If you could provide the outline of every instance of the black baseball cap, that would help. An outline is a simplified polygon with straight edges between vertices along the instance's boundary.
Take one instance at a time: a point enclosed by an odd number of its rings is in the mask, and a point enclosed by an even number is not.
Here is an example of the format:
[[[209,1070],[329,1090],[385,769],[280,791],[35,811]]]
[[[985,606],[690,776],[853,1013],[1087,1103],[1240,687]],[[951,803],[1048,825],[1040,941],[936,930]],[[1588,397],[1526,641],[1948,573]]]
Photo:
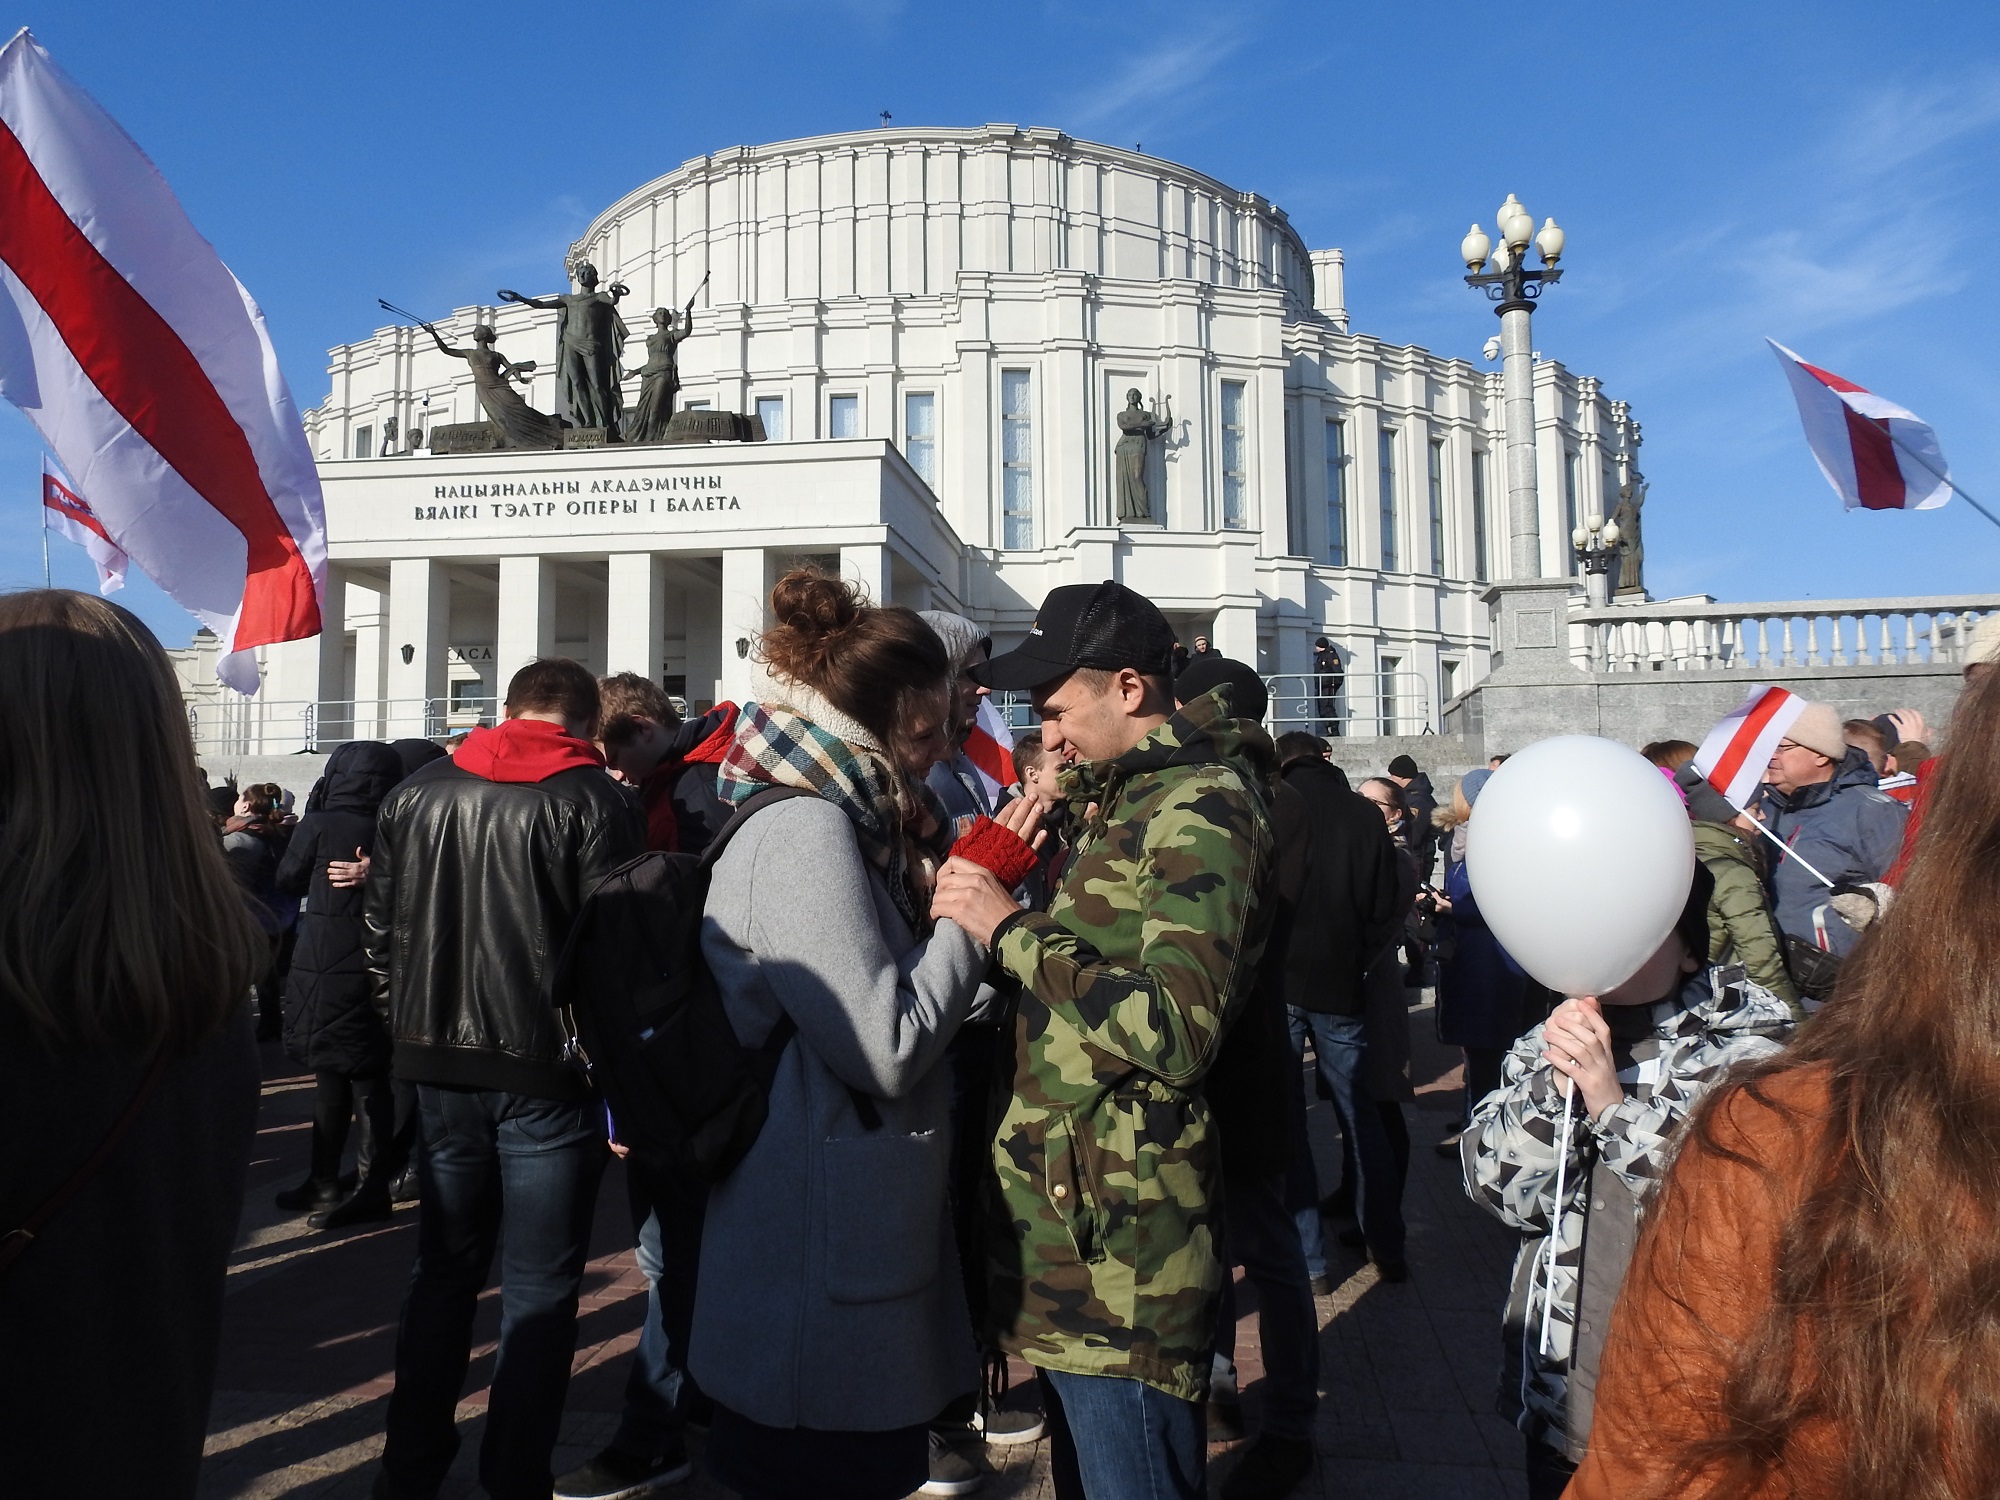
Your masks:
[[[1108,580],[1099,584],[1068,585],[1053,590],[1045,599],[1026,640],[1017,648],[971,669],[971,676],[983,686],[1005,691],[1037,688],[1082,667],[1110,671],[1130,668],[1142,674],[1173,678],[1175,632],[1153,602],[1119,583]]]
[[[1229,705],[1234,716],[1261,722],[1269,708],[1268,690],[1256,671],[1246,663],[1212,653],[1207,657],[1195,659],[1175,680],[1174,689],[1177,702],[1184,706],[1219,686],[1227,685],[1230,690]]]

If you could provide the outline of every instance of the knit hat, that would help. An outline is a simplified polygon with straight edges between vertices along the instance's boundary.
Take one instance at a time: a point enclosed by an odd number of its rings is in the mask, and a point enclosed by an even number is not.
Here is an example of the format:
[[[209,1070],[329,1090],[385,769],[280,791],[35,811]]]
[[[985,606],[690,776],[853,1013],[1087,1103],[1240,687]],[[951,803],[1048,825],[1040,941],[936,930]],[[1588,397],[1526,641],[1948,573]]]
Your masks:
[[[1845,758],[1848,749],[1845,737],[1844,722],[1839,712],[1830,704],[1814,702],[1807,704],[1785,736],[1799,745],[1812,750],[1838,764]]]
[[[1494,773],[1488,768],[1477,768],[1466,773],[1458,783],[1458,791],[1462,793],[1468,807],[1473,805],[1484,786],[1491,778]]]
[[[1228,701],[1232,716],[1261,722],[1268,709],[1268,689],[1253,668],[1237,660],[1211,653],[1194,661],[1175,678],[1174,689],[1177,702],[1184,706],[1219,686],[1226,686],[1230,689]]]
[[[1975,627],[1969,639],[1964,659],[1964,665],[2000,662],[2000,613],[1986,615]]]
[[[1413,778],[1420,773],[1417,763],[1408,754],[1400,754],[1389,763],[1388,773],[1393,776]]]
[[[1720,823],[1731,823],[1737,815],[1737,809],[1725,799],[1690,761],[1673,774],[1676,786],[1682,793],[1692,819]]]

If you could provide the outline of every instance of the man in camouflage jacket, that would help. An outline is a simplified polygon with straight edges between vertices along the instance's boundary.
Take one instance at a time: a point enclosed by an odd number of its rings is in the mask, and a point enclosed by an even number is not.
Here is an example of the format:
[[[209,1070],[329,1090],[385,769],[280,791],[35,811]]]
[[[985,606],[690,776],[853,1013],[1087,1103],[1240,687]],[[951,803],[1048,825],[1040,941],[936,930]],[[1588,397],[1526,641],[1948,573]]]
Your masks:
[[[1152,604],[1111,583],[1055,590],[1024,647],[979,669],[991,686],[1032,688],[1046,746],[1069,756],[1063,789],[1081,832],[1049,911],[1022,912],[986,872],[954,860],[940,875],[934,913],[960,922],[1022,986],[1014,1030],[1012,1085],[992,1148],[1000,1207],[992,1227],[990,1332],[1045,1374],[1058,1475],[1080,1480],[1081,1492],[1110,1492],[1091,1475],[1152,1473],[1158,1496],[1199,1496],[1204,1458],[1202,1423],[1221,1274],[1216,1242],[1219,1199],[1217,1148],[1200,1084],[1227,1026],[1251,987],[1271,915],[1263,898],[1274,847],[1264,789],[1274,760],[1270,740],[1255,723],[1230,718],[1223,688],[1174,711],[1169,677],[1172,631]]]

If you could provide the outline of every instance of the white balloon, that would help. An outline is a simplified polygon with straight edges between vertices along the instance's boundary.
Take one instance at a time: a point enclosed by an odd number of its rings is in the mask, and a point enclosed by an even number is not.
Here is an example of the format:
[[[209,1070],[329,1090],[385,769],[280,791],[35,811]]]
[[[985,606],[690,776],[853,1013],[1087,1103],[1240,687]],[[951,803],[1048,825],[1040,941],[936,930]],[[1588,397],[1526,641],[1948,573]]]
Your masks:
[[[1696,859],[1687,809],[1662,772],[1626,745],[1593,736],[1572,735],[1542,740],[1510,757],[1484,785],[1467,833],[1466,868],[1481,915],[1505,951],[1537,981],[1566,996],[1602,994],[1632,977],[1671,933],[1688,897]]]

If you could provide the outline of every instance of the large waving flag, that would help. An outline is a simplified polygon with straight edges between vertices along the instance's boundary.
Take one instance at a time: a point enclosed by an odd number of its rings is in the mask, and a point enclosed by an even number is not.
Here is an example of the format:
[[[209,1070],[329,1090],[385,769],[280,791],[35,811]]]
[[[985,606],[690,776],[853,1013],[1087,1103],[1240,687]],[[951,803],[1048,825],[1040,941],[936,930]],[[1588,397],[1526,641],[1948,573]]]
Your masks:
[[[1808,361],[1774,341],[1768,340],[1788,377],[1814,458],[1848,509],[1929,509],[1945,505],[1954,489],[1933,428],[1908,410]]]
[[[99,576],[100,593],[107,595],[122,588],[129,558],[112,540],[94,510],[53,460],[44,454],[42,464],[43,515],[45,528],[84,548],[96,566]]]
[[[120,127],[22,30],[0,52],[0,392],[28,415],[91,504],[111,540],[227,645],[216,675],[238,691],[256,690],[254,647],[318,634],[325,559],[323,505],[312,457],[259,308],[192,225],[157,169]]]
[[[1776,748],[1806,707],[1806,700],[1784,688],[1754,687],[1743,705],[1715,725],[1694,756],[1693,765],[1725,799],[1741,812],[1756,794]]]

